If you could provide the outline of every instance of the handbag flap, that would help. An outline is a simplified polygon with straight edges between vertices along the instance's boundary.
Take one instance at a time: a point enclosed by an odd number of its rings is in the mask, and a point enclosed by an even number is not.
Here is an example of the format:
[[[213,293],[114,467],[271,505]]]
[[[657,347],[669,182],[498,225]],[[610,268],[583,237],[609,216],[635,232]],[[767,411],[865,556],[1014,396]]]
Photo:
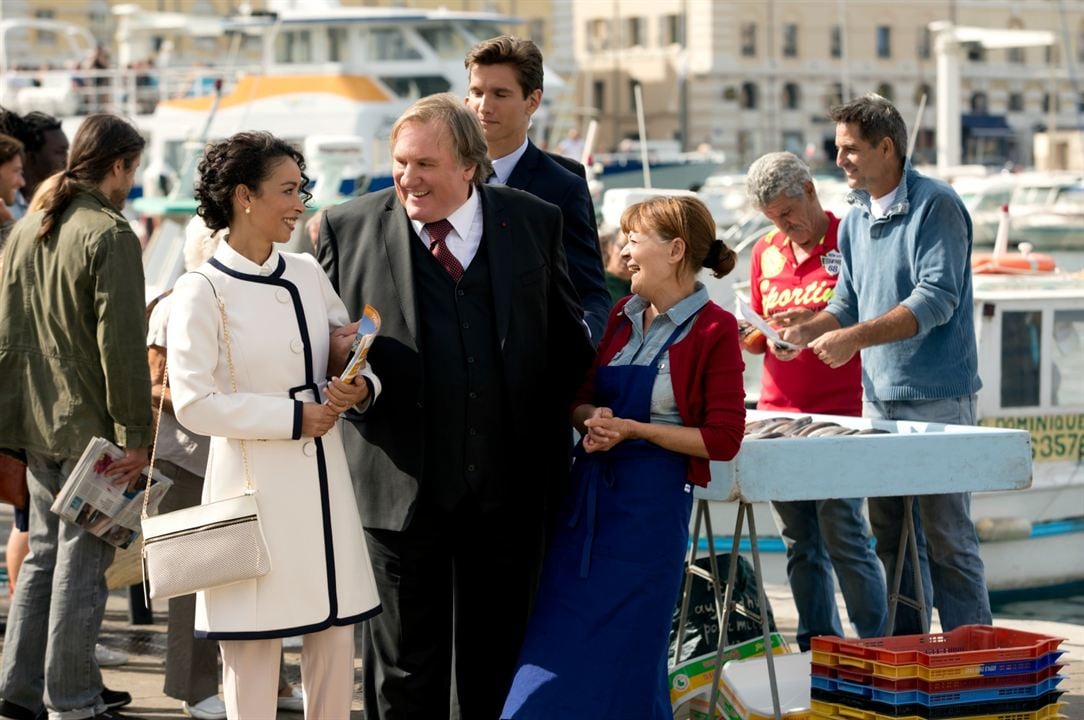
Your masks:
[[[145,539],[150,540],[160,536],[188,530],[193,530],[204,526],[257,515],[257,505],[254,493],[247,493],[235,497],[195,506],[155,516],[148,517],[142,520],[142,528]]]

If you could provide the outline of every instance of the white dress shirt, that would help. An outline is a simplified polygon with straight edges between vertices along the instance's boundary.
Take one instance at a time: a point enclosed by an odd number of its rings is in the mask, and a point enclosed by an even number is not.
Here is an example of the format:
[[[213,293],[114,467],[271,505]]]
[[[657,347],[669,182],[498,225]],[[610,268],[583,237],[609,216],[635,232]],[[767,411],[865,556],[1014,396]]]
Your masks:
[[[483,230],[482,207],[479,194],[472,184],[470,195],[465,203],[446,218],[453,226],[445,240],[446,245],[465,270],[476,255],[481,242]],[[411,219],[411,223],[426,249],[430,250],[432,240],[423,222]]]

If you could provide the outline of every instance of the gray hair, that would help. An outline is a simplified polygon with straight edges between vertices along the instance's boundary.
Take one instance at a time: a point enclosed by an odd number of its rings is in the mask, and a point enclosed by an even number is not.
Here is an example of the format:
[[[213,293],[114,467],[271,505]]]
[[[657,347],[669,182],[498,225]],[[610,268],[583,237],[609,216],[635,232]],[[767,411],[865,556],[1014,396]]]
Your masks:
[[[801,197],[805,191],[805,184],[813,182],[809,167],[799,158],[791,152],[773,152],[763,156],[751,165],[746,178],[748,196],[754,207],[760,210],[780,197]]]
[[[488,147],[481,125],[475,114],[459,99],[448,93],[440,93],[421,98],[408,108],[398,119],[392,127],[389,141],[393,153],[396,140],[403,126],[409,122],[427,123],[433,121],[439,121],[448,131],[457,161],[464,167],[475,165],[475,172],[471,182],[477,185],[482,185],[493,171],[492,164],[488,158]]]

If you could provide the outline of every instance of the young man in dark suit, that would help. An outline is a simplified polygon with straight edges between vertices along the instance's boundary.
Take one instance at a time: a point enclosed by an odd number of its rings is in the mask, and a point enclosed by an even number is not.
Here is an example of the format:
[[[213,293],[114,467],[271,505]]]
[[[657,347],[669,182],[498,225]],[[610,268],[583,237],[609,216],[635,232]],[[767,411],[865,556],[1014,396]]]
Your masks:
[[[611,303],[606,287],[591,199],[585,180],[533,144],[527,135],[531,117],[540,105],[543,91],[543,58],[533,41],[501,36],[477,44],[466,56],[465,65],[469,73],[469,88],[465,102],[480,120],[488,145],[488,155],[496,172],[489,181],[524,190],[562,209],[564,224],[564,245],[571,279],[584,309],[584,318],[595,344],[599,342],[607,320]]]
[[[559,209],[517,189],[482,184],[490,169],[484,136],[474,115],[451,95],[436,95],[417,101],[391,129],[394,186],[329,209],[321,228],[320,260],[353,317],[368,303],[382,314],[382,327],[368,357],[383,386],[380,398],[363,414],[348,415],[344,440],[384,612],[367,622],[362,645],[366,718],[497,718],[511,679],[541,565],[545,499],[550,485],[567,478],[568,405],[593,356],[565,263]],[[342,367],[351,341],[349,328],[334,338],[330,368]]]

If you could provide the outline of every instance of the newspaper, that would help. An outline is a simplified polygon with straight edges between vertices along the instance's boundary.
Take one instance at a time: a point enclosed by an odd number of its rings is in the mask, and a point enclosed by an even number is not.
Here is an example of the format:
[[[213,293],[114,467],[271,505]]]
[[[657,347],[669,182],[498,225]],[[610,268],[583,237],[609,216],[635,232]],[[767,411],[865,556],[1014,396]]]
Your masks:
[[[364,366],[368,351],[381,327],[381,318],[379,312],[371,306],[366,304],[359,322],[355,341],[356,347],[341,377],[344,382],[351,383]]]
[[[125,484],[118,485],[105,474],[112,463],[124,457],[126,452],[110,441],[95,436],[90,441],[51,507],[53,512],[118,548],[127,548],[139,535],[144,490],[147,486],[147,472],[141,475],[136,488],[129,490]],[[155,512],[162,497],[172,485],[172,481],[155,471],[150,486],[149,512]]]
[[[785,349],[800,349],[800,346],[784,341],[780,336],[777,330],[770,325],[764,318],[757,314],[750,304],[744,300],[739,298],[738,301],[738,315],[762,332],[767,338],[772,340],[777,345]]]

